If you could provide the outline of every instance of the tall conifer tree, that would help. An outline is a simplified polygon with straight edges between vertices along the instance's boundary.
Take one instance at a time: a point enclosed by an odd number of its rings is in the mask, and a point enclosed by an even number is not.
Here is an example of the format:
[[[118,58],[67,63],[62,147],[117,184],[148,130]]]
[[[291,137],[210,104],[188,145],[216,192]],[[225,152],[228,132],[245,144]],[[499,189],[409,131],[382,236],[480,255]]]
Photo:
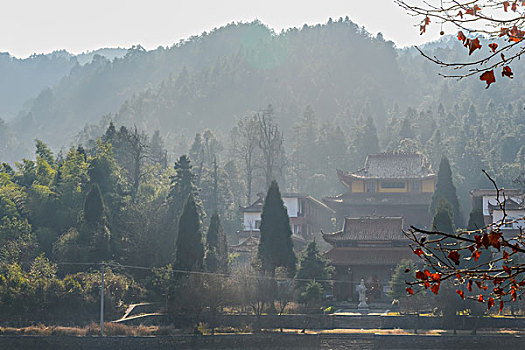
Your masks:
[[[215,211],[210,220],[210,224],[206,236],[206,250],[205,263],[207,271],[212,272],[216,272],[227,273],[228,255],[226,239],[218,214]]]
[[[201,270],[203,266],[204,249],[200,227],[200,220],[198,210],[193,195],[190,195],[187,200],[180,218],[178,228],[179,234],[176,243],[176,249],[175,264],[176,268],[184,270]]]
[[[458,198],[456,192],[456,188],[453,183],[452,178],[452,174],[449,161],[446,157],[442,157],[439,168],[437,181],[430,208],[430,212],[433,217],[436,213],[437,207],[441,199],[445,199],[451,206],[451,210],[453,217],[454,224],[458,227],[462,227],[462,219],[460,211]]]
[[[286,268],[290,275],[295,274],[296,266],[296,257],[293,250],[292,233],[286,208],[283,203],[277,182],[275,180],[271,182],[264,204],[261,217],[260,236],[260,242],[257,257],[261,261],[263,271],[273,274],[278,266]]]

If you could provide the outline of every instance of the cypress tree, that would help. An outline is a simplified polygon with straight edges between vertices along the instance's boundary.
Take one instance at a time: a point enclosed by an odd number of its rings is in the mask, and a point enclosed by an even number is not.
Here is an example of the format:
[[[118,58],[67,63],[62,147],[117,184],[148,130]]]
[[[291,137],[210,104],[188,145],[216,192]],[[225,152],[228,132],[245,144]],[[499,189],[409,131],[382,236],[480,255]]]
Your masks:
[[[454,233],[454,226],[452,216],[452,209],[450,204],[446,200],[442,198],[439,203],[435,214],[432,223],[432,228],[440,232],[447,233],[451,234]]]
[[[480,209],[473,209],[470,214],[468,223],[467,228],[467,230],[472,231],[484,228],[485,227],[485,223],[483,215],[483,211]]]
[[[432,223],[432,229],[441,232],[451,234],[455,233],[454,226],[452,217],[451,206],[445,199],[441,199],[437,207]],[[447,253],[440,250],[437,243],[433,243],[430,247],[434,249],[433,253],[441,259],[446,259]],[[457,243],[456,244],[459,249],[459,243],[450,238],[446,238],[441,241],[441,247],[448,244],[450,249],[452,248],[451,244]],[[437,239],[442,237],[437,235],[431,235],[430,239],[432,240]]]
[[[217,212],[214,212],[210,220],[210,225],[207,232],[206,239],[206,251],[205,262],[206,270],[210,272],[218,272],[227,273],[228,255],[226,239]]]
[[[111,235],[106,223],[105,207],[99,186],[97,184],[93,184],[85,199],[83,211],[83,221],[80,226],[79,234],[80,238],[80,244],[89,247],[91,258],[97,261],[101,261],[109,259],[111,256]]]
[[[86,224],[91,225],[96,225],[104,223],[104,205],[101,193],[99,186],[95,182],[87,194],[84,204],[84,220]]]
[[[274,274],[276,268],[280,266],[286,268],[289,275],[294,275],[296,268],[296,257],[293,250],[292,233],[286,208],[283,203],[277,182],[275,180],[271,182],[263,207],[261,216],[260,235],[260,242],[258,249],[257,257],[261,261],[263,271]]]
[[[442,157],[439,168],[437,181],[435,190],[430,207],[430,212],[433,217],[436,214],[438,205],[441,199],[446,200],[451,206],[451,212],[453,216],[454,224],[459,227],[462,226],[462,220],[460,211],[458,198],[456,192],[456,188],[453,183],[452,178],[452,174],[449,161],[446,157]]]
[[[175,264],[176,268],[186,270],[201,270],[203,266],[204,250],[200,228],[200,220],[196,204],[192,194],[190,195],[186,202],[181,216],[179,220],[178,230],[179,234],[176,243],[176,249]]]

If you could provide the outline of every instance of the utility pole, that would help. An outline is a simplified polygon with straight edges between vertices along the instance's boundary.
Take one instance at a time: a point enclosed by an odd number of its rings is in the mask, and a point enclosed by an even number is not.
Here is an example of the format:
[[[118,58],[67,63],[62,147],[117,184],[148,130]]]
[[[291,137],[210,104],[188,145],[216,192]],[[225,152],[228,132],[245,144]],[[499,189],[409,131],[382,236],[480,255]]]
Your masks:
[[[102,264],[101,267],[101,276],[100,305],[100,328],[101,336],[105,335],[104,334],[104,264]]]

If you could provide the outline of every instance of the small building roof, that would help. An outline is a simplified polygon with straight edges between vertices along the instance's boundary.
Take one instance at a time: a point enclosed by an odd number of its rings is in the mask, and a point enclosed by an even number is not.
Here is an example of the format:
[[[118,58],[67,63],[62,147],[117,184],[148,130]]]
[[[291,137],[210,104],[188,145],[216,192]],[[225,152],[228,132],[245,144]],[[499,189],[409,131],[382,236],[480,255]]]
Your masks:
[[[492,196],[496,197],[497,193],[496,189],[475,189],[470,191],[471,196],[474,197]],[[523,194],[521,190],[522,189],[511,188],[507,189],[507,188],[500,190],[500,196],[519,196]]]
[[[338,175],[342,183],[348,186],[349,180],[356,179],[414,179],[431,178],[436,176],[422,154],[416,153],[390,152],[368,155],[366,159],[364,168],[352,173],[345,173],[341,170],[337,170]]]
[[[517,198],[506,197],[504,201],[503,199],[502,205],[503,203],[505,210],[524,210],[525,208],[522,202],[519,202]],[[488,203],[488,207],[489,211],[500,210],[502,209],[500,207],[496,200],[489,200]]]
[[[403,217],[361,217],[359,218],[345,218],[343,229],[335,233],[323,234],[323,239],[329,243],[334,243],[346,241],[392,241],[407,240],[403,232]]]
[[[311,196],[303,194],[295,193],[284,193],[280,196],[283,198],[292,198],[305,199],[314,205],[333,214],[335,211],[324,203],[317,199]],[[264,193],[258,193],[258,199],[250,205],[246,207],[240,207],[241,212],[261,212],[264,204]]]

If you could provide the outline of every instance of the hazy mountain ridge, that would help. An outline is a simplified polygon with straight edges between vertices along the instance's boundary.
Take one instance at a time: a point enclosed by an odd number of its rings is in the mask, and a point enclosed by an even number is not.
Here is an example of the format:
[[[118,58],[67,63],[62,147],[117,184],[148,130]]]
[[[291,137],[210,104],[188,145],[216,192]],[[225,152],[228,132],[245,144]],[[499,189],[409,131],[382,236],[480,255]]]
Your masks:
[[[52,87],[44,89],[9,126],[14,139],[18,142],[16,159],[31,152],[34,138],[40,138],[55,149],[66,147],[86,124],[96,125],[101,119],[107,120],[109,114],[119,124],[135,125],[150,132],[158,128],[165,135],[186,130],[190,134],[206,128],[229,130],[235,118],[272,104],[284,130],[289,130],[297,121],[306,106],[312,106],[321,120],[351,126],[357,117],[371,115],[381,130],[391,116],[393,106],[402,110],[409,106],[424,108],[442,103],[451,106],[459,101],[477,100],[484,104],[493,98],[504,104],[522,99],[523,79],[502,80],[488,91],[475,77],[458,82],[437,77],[438,67],[410,49],[396,50],[391,42],[384,41],[381,35],[375,37],[350,21],[342,20],[328,24],[289,29],[278,34],[259,22],[230,24],[207,33],[191,37],[171,47],[147,51],[138,45],[129,49],[125,55],[112,60],[94,54],[91,62],[81,65],[77,61],[68,74]],[[441,42],[425,45],[429,55],[439,55],[449,59],[461,59],[466,53],[460,42],[447,36]],[[95,128],[92,136],[96,137],[101,131]]]

